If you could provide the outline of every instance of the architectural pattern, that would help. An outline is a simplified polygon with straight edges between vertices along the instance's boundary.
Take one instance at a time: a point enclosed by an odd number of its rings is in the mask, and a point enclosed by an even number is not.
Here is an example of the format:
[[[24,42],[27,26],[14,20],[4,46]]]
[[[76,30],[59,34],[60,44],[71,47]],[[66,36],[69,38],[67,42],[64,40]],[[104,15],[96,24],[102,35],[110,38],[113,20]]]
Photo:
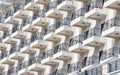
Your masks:
[[[0,75],[120,75],[120,19],[120,0],[1,0],[0,3]]]

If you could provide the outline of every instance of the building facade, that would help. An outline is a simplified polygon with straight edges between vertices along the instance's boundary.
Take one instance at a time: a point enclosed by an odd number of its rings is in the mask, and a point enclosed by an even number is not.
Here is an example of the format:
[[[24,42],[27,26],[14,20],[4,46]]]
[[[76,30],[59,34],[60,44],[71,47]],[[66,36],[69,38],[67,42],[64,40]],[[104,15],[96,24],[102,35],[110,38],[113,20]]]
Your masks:
[[[0,3],[0,75],[120,75],[120,38],[120,0],[1,0]]]

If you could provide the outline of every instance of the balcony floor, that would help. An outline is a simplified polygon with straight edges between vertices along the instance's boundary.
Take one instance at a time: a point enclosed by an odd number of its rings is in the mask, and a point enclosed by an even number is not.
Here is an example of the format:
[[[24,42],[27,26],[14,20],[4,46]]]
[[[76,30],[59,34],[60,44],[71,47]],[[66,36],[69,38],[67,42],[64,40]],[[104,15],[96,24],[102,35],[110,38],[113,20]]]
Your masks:
[[[108,1],[104,3],[104,7],[107,8],[115,9],[119,9],[120,7],[120,0],[108,0]]]
[[[29,71],[36,71],[37,72],[44,71],[45,67],[46,66],[36,63],[34,64],[33,64],[30,66],[28,68]]]
[[[53,59],[63,60],[67,60],[71,59],[71,56],[69,56],[69,53],[65,51],[61,51],[53,55]]]
[[[77,18],[72,21],[71,22],[71,26],[80,27],[84,27],[82,28],[89,26],[90,26],[90,24],[89,20],[84,17],[79,17]]]
[[[97,20],[104,19],[108,13],[109,10],[105,9],[95,8],[91,10],[85,14],[85,18],[93,19]]]
[[[95,47],[104,45],[105,41],[105,38],[101,37],[94,36],[92,37],[87,39],[83,41],[83,45],[88,46],[90,46]]]
[[[70,47],[69,46],[69,50],[70,52],[79,53],[85,52],[89,50],[89,47],[85,46],[81,45],[83,44],[78,43],[74,45]]]
[[[53,59],[52,57],[48,57],[48,58],[42,60],[41,63],[41,64],[53,66],[54,65],[58,65],[58,62]]]
[[[63,2],[57,6],[57,9],[60,10],[67,11],[71,11],[75,9],[75,7],[73,5],[72,1],[65,1]]]
[[[120,28],[120,27],[113,27],[111,28],[110,28],[102,32],[102,36],[106,37],[115,38],[120,37],[120,30],[119,32]]]

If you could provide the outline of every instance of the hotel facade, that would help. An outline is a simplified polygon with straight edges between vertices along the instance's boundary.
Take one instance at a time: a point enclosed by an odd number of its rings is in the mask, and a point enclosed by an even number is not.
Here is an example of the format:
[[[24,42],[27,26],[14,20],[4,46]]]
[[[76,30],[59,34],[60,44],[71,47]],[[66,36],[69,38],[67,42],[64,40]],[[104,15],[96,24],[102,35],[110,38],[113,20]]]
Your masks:
[[[120,75],[120,0],[0,0],[0,75]]]

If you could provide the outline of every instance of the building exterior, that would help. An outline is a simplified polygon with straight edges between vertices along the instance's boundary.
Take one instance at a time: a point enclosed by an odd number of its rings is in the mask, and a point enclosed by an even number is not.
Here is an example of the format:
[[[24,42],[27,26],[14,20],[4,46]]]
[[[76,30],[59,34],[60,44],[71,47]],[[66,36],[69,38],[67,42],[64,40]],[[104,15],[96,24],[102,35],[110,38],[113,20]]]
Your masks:
[[[0,3],[0,75],[120,75],[120,19],[120,0],[1,0]]]

